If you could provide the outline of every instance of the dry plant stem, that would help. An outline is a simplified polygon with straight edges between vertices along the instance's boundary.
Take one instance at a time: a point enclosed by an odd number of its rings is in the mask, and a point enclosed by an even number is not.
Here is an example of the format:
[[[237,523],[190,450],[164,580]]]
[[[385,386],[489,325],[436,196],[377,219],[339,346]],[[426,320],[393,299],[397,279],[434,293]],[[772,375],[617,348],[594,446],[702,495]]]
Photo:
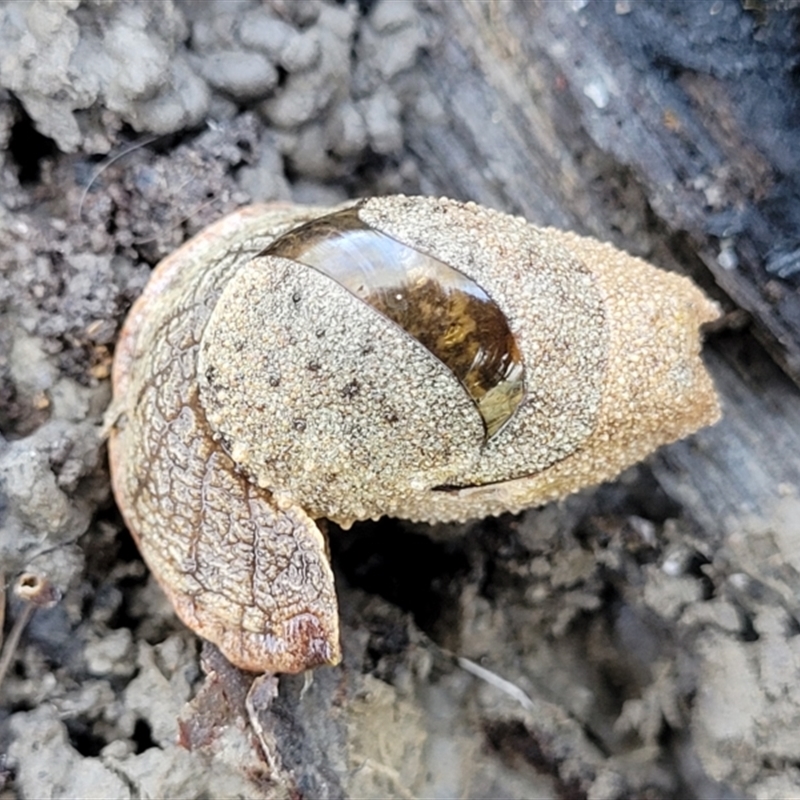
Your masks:
[[[61,593],[47,578],[34,573],[25,572],[16,581],[14,588],[15,595],[24,602],[23,610],[16,620],[3,650],[0,660],[0,687],[3,681],[18,646],[22,632],[37,608],[52,608],[60,599]]]
[[[60,599],[61,595],[59,590],[46,578],[34,573],[23,573],[17,581],[14,590],[17,597],[37,608],[52,608]]]
[[[18,618],[17,618],[6,642],[0,658],[0,689],[15,653],[22,633],[37,607],[33,603],[27,602],[24,607]]]

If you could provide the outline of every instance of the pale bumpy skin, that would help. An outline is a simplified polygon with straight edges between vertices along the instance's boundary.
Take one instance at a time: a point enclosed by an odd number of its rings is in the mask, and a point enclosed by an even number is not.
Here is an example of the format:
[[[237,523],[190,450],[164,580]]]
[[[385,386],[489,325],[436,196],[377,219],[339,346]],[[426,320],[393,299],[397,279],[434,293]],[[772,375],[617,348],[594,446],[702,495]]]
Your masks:
[[[342,524],[386,515],[431,522],[483,517],[543,503],[609,478],[658,447],[714,422],[720,414],[714,389],[700,359],[699,326],[716,318],[718,311],[687,278],[663,272],[608,245],[469,204],[426,198],[387,197],[360,201],[358,215],[366,225],[458,269],[477,282],[504,313],[524,358],[526,397],[511,420],[489,440],[475,405],[446,366],[396,325],[319,271],[283,258],[257,255],[282,233],[331,210],[278,205],[245,207],[202,232],[159,265],[126,322],[115,358],[110,455],[114,493],[145,558],[184,622],[200,635],[216,643],[234,664],[252,671],[294,672],[340,659],[336,596],[324,537],[313,520],[325,517]]]

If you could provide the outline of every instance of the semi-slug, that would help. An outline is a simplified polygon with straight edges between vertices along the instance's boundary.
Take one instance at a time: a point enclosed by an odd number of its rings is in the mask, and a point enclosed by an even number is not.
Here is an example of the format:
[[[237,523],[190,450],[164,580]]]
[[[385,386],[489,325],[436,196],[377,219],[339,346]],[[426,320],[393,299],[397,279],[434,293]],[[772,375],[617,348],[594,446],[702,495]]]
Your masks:
[[[252,671],[293,672],[340,660],[337,605],[326,540],[314,520],[326,517],[342,525],[387,515],[431,523],[515,512],[612,477],[656,448],[716,421],[720,410],[713,387],[700,359],[700,325],[717,317],[717,309],[688,279],[662,271],[609,245],[476,206],[443,199],[396,196],[357,201],[332,209],[278,205],[246,207],[212,225],[159,264],[125,324],[115,355],[109,448],[114,494],[148,564],[186,625],[218,645],[232,663]]]

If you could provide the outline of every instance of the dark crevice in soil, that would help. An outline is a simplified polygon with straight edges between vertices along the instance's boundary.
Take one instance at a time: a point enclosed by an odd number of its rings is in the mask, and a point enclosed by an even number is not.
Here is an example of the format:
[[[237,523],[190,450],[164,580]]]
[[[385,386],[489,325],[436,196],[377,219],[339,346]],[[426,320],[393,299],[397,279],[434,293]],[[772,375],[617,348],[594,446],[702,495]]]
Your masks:
[[[105,739],[95,734],[86,721],[78,719],[72,719],[65,722],[71,745],[82,755],[88,757],[96,757],[108,743]]]
[[[41,162],[44,158],[57,156],[58,150],[54,141],[38,132],[31,120],[21,107],[19,107],[17,122],[12,126],[8,149],[18,169],[18,178],[21,184],[28,185],[39,183],[41,176]]]
[[[469,573],[469,562],[459,542],[438,542],[419,534],[408,531],[400,521],[382,520],[380,524],[364,523],[355,526],[349,531],[332,530],[330,540],[333,561],[351,585],[380,596],[412,615],[416,623],[423,631],[435,637],[452,599],[457,596],[456,588],[460,578]]]
[[[135,752],[137,755],[147,750],[157,746],[156,742],[152,739],[152,731],[150,726],[146,720],[139,718],[135,724],[132,739],[136,746]]]

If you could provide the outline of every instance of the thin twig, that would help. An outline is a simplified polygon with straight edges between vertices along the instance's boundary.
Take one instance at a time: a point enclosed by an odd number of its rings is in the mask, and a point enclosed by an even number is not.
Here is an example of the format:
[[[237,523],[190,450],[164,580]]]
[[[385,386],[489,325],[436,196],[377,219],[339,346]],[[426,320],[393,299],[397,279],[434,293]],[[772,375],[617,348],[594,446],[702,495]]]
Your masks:
[[[61,599],[61,593],[46,577],[30,572],[25,572],[19,576],[14,588],[15,595],[23,601],[24,605],[14,624],[0,656],[0,688],[16,652],[22,633],[36,609],[41,608],[52,608]]]
[[[3,649],[0,659],[0,688],[15,654],[21,636],[23,631],[30,619],[36,609],[35,605],[31,603],[26,603],[22,611],[15,621],[11,631]]]

